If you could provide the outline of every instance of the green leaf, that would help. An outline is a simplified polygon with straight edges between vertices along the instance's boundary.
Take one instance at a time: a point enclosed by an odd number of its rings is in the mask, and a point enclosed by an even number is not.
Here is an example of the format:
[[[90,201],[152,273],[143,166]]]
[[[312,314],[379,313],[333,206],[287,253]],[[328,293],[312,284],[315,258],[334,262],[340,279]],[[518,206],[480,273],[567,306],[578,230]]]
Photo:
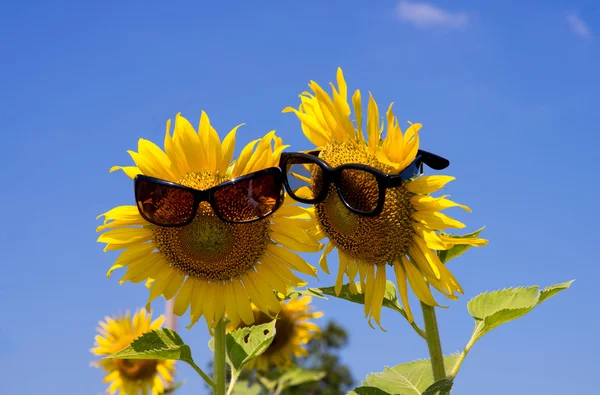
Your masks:
[[[451,390],[453,385],[453,381],[448,379],[443,379],[441,380],[436,382],[430,386],[424,391],[422,395],[436,395],[442,391],[444,392],[442,393],[447,393]]]
[[[327,373],[323,371],[319,371],[309,370],[298,368],[293,368],[285,371],[277,380],[277,388],[276,393],[281,393],[284,389],[305,383],[315,381],[321,380]]]
[[[363,386],[362,387],[358,387],[348,393],[347,395],[391,395],[389,393],[375,387]]]
[[[170,360],[181,360],[189,363],[193,363],[190,347],[185,344],[181,338],[175,331],[165,328],[158,330],[154,330],[144,334],[132,342],[129,346],[118,352],[107,357],[107,358],[130,359],[147,359]]]
[[[260,395],[262,391],[261,386],[256,383],[251,383],[245,380],[240,381],[236,382],[233,388],[233,395]]]
[[[469,301],[467,307],[470,314],[476,319],[482,320],[486,317],[490,316],[504,309],[512,309],[531,308],[537,303],[538,297],[538,286],[522,287],[505,289],[481,294]]]
[[[384,368],[384,372],[368,375],[363,383],[362,387],[374,387],[390,394],[415,395],[422,395],[434,382],[430,361],[428,360],[420,360],[391,367]],[[454,366],[458,358],[458,354],[453,354],[444,358],[444,363],[446,371],[450,371]]]
[[[476,322],[476,329],[474,335],[475,340],[481,338],[484,334],[497,327],[503,324],[525,315],[542,302],[555,295],[559,292],[570,287],[573,281],[567,282],[546,287],[540,291],[538,286],[512,288],[490,292],[483,293],[469,301],[467,307],[469,312]]]
[[[268,323],[239,329],[235,331],[228,333],[226,338],[227,358],[230,365],[233,371],[239,371],[244,365],[263,353],[266,350],[273,340],[276,332],[275,327],[276,319]]]
[[[343,285],[339,295],[336,295],[335,291],[335,287],[314,288],[310,288],[307,290],[315,294],[323,294],[347,300],[359,304],[364,304],[365,298],[364,294],[361,291],[361,286],[360,282],[356,282],[356,287],[359,293],[354,295],[350,290],[348,284]],[[383,302],[383,306],[387,307],[400,313],[406,318],[406,313],[398,300],[395,285],[390,281],[386,281],[386,289]]]
[[[128,359],[147,359],[170,360],[178,360],[183,361],[191,365],[204,380],[211,385],[212,381],[193,361],[190,347],[184,343],[180,336],[173,330],[166,328],[156,330],[143,334],[122,350],[105,358]]]
[[[556,294],[561,291],[569,288],[570,286],[574,281],[575,280],[571,280],[571,281],[566,282],[546,287],[545,288],[541,290],[538,305]]]
[[[447,250],[442,250],[438,251],[438,255],[443,264],[453,259],[467,251],[467,250],[473,246],[467,245],[456,245]],[[478,237],[485,227],[483,227],[478,230],[474,232],[468,234],[462,235],[447,235],[447,236],[458,239],[463,238],[471,238]]]
[[[317,288],[298,289],[290,288],[287,294],[284,299],[288,299],[306,296],[315,297],[323,299],[327,299],[319,289]]]

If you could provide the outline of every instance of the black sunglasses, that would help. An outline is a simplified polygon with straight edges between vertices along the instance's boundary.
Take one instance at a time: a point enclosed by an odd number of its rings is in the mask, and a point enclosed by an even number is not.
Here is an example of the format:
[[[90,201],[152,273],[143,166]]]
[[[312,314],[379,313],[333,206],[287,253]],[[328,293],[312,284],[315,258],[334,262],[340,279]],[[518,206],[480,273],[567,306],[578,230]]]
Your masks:
[[[209,203],[217,217],[226,222],[233,223],[249,223],[265,218],[274,212],[281,206],[283,199],[283,175],[281,170],[275,166],[233,179],[206,190],[200,190],[160,179],[143,175],[137,175],[134,181],[136,203],[141,216],[150,223],[160,226],[167,227],[185,226],[194,220],[200,203],[205,201]]]
[[[399,186],[404,182],[423,172],[423,164],[436,170],[440,170],[449,166],[449,161],[437,155],[419,149],[414,161],[399,174],[390,175],[369,166],[360,164],[345,164],[334,168],[318,157],[320,151],[313,151],[306,153],[281,153],[280,166],[284,173],[284,184],[291,197],[300,202],[310,204],[315,204],[323,202],[327,196],[332,182],[336,185],[337,192],[344,205],[351,211],[364,216],[375,216],[381,213],[384,205],[386,189]],[[301,197],[297,194],[300,187],[308,187],[303,189],[307,193]]]

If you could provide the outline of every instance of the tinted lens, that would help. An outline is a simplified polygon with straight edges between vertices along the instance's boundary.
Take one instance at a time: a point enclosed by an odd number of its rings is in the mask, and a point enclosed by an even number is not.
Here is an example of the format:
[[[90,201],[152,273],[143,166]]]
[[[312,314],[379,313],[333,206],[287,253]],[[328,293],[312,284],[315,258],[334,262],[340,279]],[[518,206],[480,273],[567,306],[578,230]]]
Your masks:
[[[347,204],[354,209],[362,212],[369,213],[374,212],[377,206],[379,198],[379,185],[375,175],[366,171],[355,169],[343,169],[337,182],[337,187],[340,193]]]
[[[286,163],[286,177],[294,198],[301,198],[309,200],[316,199],[321,192],[323,180],[323,173],[319,165],[312,163],[298,163],[306,161],[299,159],[297,160],[293,158]]]
[[[140,212],[143,217],[153,224],[166,226],[183,224],[191,220],[193,212],[194,198],[192,194],[188,191],[173,187],[143,180],[136,182],[136,191],[137,205]]]
[[[275,211],[278,207],[280,202],[282,185],[281,178],[271,174],[265,174],[256,177],[225,186],[216,190],[214,193],[213,208],[223,219],[234,222],[245,222],[265,217]]]

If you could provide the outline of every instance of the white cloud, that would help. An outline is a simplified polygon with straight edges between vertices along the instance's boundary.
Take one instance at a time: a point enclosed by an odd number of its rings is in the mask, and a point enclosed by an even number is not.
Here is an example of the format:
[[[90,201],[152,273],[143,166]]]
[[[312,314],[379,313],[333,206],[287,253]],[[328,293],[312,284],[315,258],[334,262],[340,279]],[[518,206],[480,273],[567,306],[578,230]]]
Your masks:
[[[427,3],[423,3],[404,1],[400,1],[396,9],[397,15],[399,19],[423,28],[438,27],[461,29],[465,28],[469,22],[469,15],[465,12],[450,12]]]
[[[572,12],[567,15],[567,21],[570,26],[572,31],[577,35],[585,39],[591,38],[591,32],[588,26],[575,12]]]

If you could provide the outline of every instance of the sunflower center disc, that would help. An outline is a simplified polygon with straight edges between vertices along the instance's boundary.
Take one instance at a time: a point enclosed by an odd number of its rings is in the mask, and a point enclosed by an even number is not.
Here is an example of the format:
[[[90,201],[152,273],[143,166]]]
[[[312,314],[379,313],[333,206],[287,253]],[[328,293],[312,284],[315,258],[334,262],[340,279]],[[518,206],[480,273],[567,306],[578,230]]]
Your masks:
[[[412,220],[411,216],[414,210],[410,202],[412,194],[403,186],[386,189],[384,209],[378,216],[372,217],[361,216],[350,211],[341,200],[335,186],[332,185],[325,201],[315,205],[316,216],[320,226],[336,247],[355,260],[367,263],[381,265],[399,258],[407,253],[413,237]],[[331,143],[322,150],[319,157],[333,167],[351,163],[368,165],[389,174],[394,172],[393,168],[379,161],[368,153],[358,149],[348,141],[341,143]],[[365,188],[356,186],[353,191],[352,181],[346,180],[343,186],[346,196],[353,196],[355,201],[361,197],[357,196],[364,193]],[[313,180],[317,185],[320,181],[316,176]],[[362,181],[357,178],[354,182],[358,183]]]
[[[147,379],[151,378],[155,375],[157,368],[158,360],[151,360],[139,359],[135,360],[131,359],[115,359],[114,362],[116,366],[120,373],[129,379],[133,381]]]
[[[252,269],[263,254],[269,242],[269,220],[267,219],[245,224],[235,224],[224,222],[216,216],[207,202],[202,202],[192,223],[183,227],[153,227],[155,239],[159,251],[164,254],[170,264],[178,269],[184,274],[209,281],[223,281],[232,279]],[[206,189],[224,182],[225,178],[206,173],[187,174],[179,183],[197,189]]]

